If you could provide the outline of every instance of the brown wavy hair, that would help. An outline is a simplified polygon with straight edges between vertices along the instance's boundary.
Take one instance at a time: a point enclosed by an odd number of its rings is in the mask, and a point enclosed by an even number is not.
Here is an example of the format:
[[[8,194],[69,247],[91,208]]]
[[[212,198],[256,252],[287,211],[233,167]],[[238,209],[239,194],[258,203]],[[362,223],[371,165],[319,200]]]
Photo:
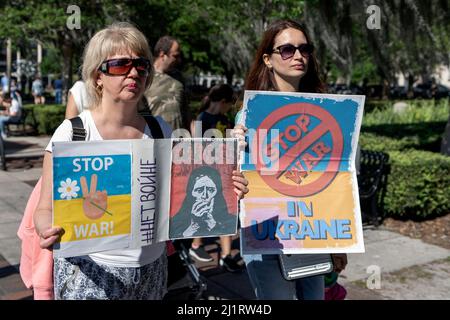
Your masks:
[[[265,64],[263,60],[263,55],[265,54],[272,55],[276,36],[285,29],[292,28],[296,29],[302,32],[305,36],[307,43],[311,44],[310,38],[306,30],[305,26],[295,21],[288,19],[285,20],[277,20],[270,24],[265,32],[264,32],[262,40],[258,48],[251,68],[246,79],[245,85],[245,89],[250,90],[279,91],[278,87],[274,78],[273,73]],[[302,92],[321,93],[325,92],[325,86],[319,75],[319,67],[317,59],[314,52],[309,59],[309,63],[307,73],[301,78],[297,92]]]
[[[224,99],[225,99],[226,102],[230,102],[234,103],[235,101],[234,92],[232,88],[232,87],[227,84],[219,84],[212,87],[207,95],[203,98],[199,112],[200,113],[208,109],[212,101],[213,102],[218,102]]]

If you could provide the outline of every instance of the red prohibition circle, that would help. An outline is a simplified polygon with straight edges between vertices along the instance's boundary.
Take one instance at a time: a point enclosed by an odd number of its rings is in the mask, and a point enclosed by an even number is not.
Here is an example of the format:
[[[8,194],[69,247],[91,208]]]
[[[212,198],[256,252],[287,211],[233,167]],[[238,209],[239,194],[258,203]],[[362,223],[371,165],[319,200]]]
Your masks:
[[[274,190],[284,195],[296,197],[305,197],[313,195],[325,189],[334,179],[338,172],[340,161],[343,149],[343,138],[341,128],[333,116],[327,111],[315,105],[307,103],[293,103],[285,106],[272,112],[260,125],[258,129],[270,130],[276,123],[285,118],[296,114],[300,115],[302,114],[311,115],[321,120],[321,123],[317,126],[305,136],[300,139],[279,159],[280,164],[279,169],[284,172],[290,164],[289,160],[283,161],[283,157],[288,156],[292,153],[296,153],[299,155],[326,133],[330,132],[332,137],[333,144],[330,159],[326,168],[320,178],[308,184],[295,186],[281,182],[277,177],[278,175],[273,174],[267,175],[261,174],[261,170],[265,168],[264,164],[256,160],[256,167],[262,179]],[[261,146],[265,141],[258,141],[259,138],[257,134],[256,141],[258,148],[258,154],[262,152]],[[296,155],[293,159],[297,159]]]

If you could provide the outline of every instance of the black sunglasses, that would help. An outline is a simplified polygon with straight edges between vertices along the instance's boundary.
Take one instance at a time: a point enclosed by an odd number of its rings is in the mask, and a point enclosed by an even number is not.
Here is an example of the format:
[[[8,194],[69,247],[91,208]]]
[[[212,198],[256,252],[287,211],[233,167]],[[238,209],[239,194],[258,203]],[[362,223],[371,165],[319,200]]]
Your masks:
[[[133,59],[129,58],[121,58],[115,59],[105,60],[100,66],[98,70],[105,74],[113,76],[125,75],[129,73],[132,68],[135,67],[139,75],[143,77],[148,75],[150,71],[151,63],[150,65],[150,60],[143,58],[137,58]]]
[[[298,46],[297,47],[291,44],[287,44],[276,47],[273,51],[273,53],[278,53],[280,54],[282,59],[285,60],[291,58],[295,55],[296,50],[298,49],[300,53],[303,57],[308,58],[310,57],[314,50],[314,45],[305,43]]]

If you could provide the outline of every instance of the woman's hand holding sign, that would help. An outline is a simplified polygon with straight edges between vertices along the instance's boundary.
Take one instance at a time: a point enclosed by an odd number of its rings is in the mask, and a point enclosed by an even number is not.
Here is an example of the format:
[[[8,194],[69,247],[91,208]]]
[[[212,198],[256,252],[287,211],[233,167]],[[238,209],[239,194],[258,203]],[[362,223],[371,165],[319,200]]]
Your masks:
[[[64,230],[60,227],[50,227],[44,231],[40,233],[39,232],[40,242],[40,247],[43,249],[47,249],[51,247],[59,238],[62,234]]]
[[[249,191],[248,187],[248,181],[243,174],[244,173],[235,170],[233,173],[232,180],[233,178],[234,191],[238,197],[239,200],[243,198]]]
[[[239,199],[241,199],[249,192],[248,185],[248,181],[242,173],[238,171],[233,171],[233,178],[232,176],[234,186],[235,186],[234,190]],[[245,140],[245,135],[247,131],[246,127],[238,123],[233,129],[232,134],[233,137],[238,139],[238,147],[239,151],[243,151],[246,147],[247,143]],[[239,156],[241,156],[241,152],[239,152]],[[242,158],[238,161],[241,162]]]
[[[83,200],[83,209],[86,217],[94,220],[102,217],[105,212],[111,215],[106,209],[107,207],[107,193],[105,190],[101,191],[96,191],[97,185],[97,175],[94,173],[91,177],[90,190],[88,188],[86,179],[83,175],[80,180],[84,202]]]
[[[347,264],[347,254],[331,254],[334,266],[334,271],[338,273],[339,273],[344,270]]]
[[[233,128],[232,133],[232,137],[237,138],[238,140],[238,147],[239,151],[243,151],[247,145],[247,143],[245,140],[245,135],[248,130],[246,127],[240,124],[238,124]]]

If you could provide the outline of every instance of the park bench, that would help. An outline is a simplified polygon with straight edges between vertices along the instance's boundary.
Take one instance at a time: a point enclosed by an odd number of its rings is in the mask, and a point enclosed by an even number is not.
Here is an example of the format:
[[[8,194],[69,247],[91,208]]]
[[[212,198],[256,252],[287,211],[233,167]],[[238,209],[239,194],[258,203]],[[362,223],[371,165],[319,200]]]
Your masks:
[[[27,132],[26,128],[25,121],[28,115],[28,111],[26,109],[22,108],[21,113],[21,115],[19,119],[5,121],[5,132],[7,136],[12,136],[25,135]],[[12,126],[14,126],[16,130],[12,130]]]
[[[365,150],[361,150],[360,161],[360,171],[357,177],[358,181],[359,192],[361,209],[363,221],[378,226],[381,217],[380,212],[382,209],[382,204],[386,188],[387,180],[389,155],[383,152]]]
[[[20,118],[16,120],[10,120],[5,122],[5,132],[7,136],[18,136],[27,135],[31,133],[35,133],[37,130],[36,120],[32,110],[30,111],[22,108]],[[0,135],[0,169],[6,171],[6,151],[5,142]],[[25,122],[27,117],[31,117],[32,121],[31,126]]]

